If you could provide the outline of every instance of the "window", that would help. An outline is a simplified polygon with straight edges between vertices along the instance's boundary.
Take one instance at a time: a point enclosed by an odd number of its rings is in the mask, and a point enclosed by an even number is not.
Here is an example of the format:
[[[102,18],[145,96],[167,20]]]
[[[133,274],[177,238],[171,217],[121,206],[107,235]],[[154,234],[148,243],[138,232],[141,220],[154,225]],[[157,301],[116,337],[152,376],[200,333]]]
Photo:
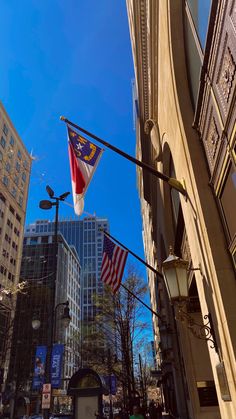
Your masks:
[[[11,238],[7,235],[9,234],[5,234],[5,240],[9,243],[11,243]]]
[[[15,199],[16,197],[17,192],[16,188],[13,188],[11,192],[12,195]]]
[[[5,267],[2,265],[0,267],[0,271],[5,277],[6,275],[7,271]]]
[[[20,163],[18,162],[16,162],[16,169],[19,173],[20,169]]]
[[[2,180],[4,185],[7,186],[8,186],[9,182],[9,180],[7,176],[3,176],[3,179]]]
[[[15,226],[14,228],[14,233],[19,237],[20,232],[19,231]]]
[[[28,167],[28,162],[25,160],[24,159],[23,166],[26,170]]]
[[[14,216],[15,212],[14,208],[10,205],[9,207],[10,211]]]
[[[21,161],[22,158],[22,154],[20,150],[18,148],[17,156]]]
[[[9,162],[7,162],[5,168],[7,172],[10,172],[11,168],[11,166]]]
[[[197,98],[198,94],[200,70],[202,65],[207,34],[208,27],[208,23],[211,7],[211,0],[186,0],[185,14],[184,18],[185,34],[185,45],[187,66],[188,76],[190,87],[192,99],[193,107],[196,107]]]
[[[16,177],[15,175],[14,182],[17,186],[19,183],[19,177],[17,176]]]
[[[14,155],[14,153],[12,149],[8,148],[8,150],[7,155],[9,159],[12,159]]]
[[[16,214],[16,218],[19,223],[21,223],[21,218],[17,212]]]
[[[202,49],[204,49],[206,40],[210,10],[211,6],[211,0],[187,0],[187,1],[196,32],[198,36]]]
[[[14,146],[15,142],[14,138],[11,136],[10,139],[10,145],[13,146]]]
[[[7,249],[3,249],[2,253],[3,257],[5,257],[7,260],[9,257],[9,253],[5,250]]]
[[[234,213],[233,208],[235,208],[236,202],[236,198],[234,180],[234,176],[235,172],[234,169],[233,164],[230,164],[227,171],[226,170],[225,179],[222,188],[221,193],[219,197],[221,209],[223,214],[223,219],[228,233],[229,239],[229,243],[235,237],[236,229],[236,219]]]
[[[0,191],[0,200],[5,203],[6,201],[6,199],[2,193]]]
[[[3,159],[3,155],[1,151],[0,152],[0,161],[4,160]]]
[[[8,132],[8,128],[6,124],[4,122],[3,131],[6,136],[7,136]]]
[[[13,227],[13,223],[9,220],[11,219],[7,219],[7,224],[12,230]]]
[[[19,204],[22,208],[23,202],[23,198],[21,195],[19,198]]]
[[[1,137],[1,144],[3,148],[5,148],[6,142],[5,138],[3,137]]]

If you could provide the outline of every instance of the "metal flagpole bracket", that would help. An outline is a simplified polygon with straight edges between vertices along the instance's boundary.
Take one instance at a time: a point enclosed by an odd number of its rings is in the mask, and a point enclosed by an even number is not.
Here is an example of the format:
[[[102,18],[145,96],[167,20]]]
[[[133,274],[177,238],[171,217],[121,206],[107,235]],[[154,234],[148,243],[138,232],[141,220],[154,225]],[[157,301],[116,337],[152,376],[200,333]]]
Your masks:
[[[182,194],[184,195],[186,200],[187,200],[187,192],[186,190],[184,178],[182,181],[180,181],[174,178],[170,177],[168,181],[168,184],[172,187],[177,190]]]
[[[76,124],[69,120],[64,116],[60,116],[60,120],[82,132],[84,134],[92,138],[107,147],[128,160],[145,170],[152,174],[159,179],[163,180],[163,181],[168,183],[171,187],[175,189],[180,193],[187,198],[187,192],[185,188],[181,182],[176,179],[172,178],[161,172],[157,170],[153,167],[149,165],[144,162],[137,159],[107,142],[95,135]]]

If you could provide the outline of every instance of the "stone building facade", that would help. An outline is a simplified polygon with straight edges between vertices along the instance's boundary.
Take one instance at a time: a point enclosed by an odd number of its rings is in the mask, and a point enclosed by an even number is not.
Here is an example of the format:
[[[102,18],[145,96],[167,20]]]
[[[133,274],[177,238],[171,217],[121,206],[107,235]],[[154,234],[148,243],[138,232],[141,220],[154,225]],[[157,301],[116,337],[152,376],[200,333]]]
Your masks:
[[[167,409],[182,418],[236,418],[236,369],[235,356],[236,350],[235,307],[236,285],[235,278],[236,232],[235,209],[236,205],[235,154],[236,109],[235,105],[236,61],[236,0],[225,1],[169,0],[127,0],[127,5],[134,61],[137,96],[137,118],[136,122],[137,142],[137,157],[167,175],[183,180],[187,193],[187,199],[161,180],[160,182],[145,171],[138,170],[138,178],[143,220],[145,252],[148,262],[160,269],[168,254],[169,245],[173,245],[176,255],[189,261],[189,300],[185,311],[202,327],[206,316],[211,315],[216,349],[210,341],[197,339],[183,321],[177,319],[169,302],[164,284],[153,275],[148,274],[152,305],[161,313],[161,321],[154,320],[155,342],[161,359],[162,383]]]
[[[31,158],[1,102],[0,103],[0,361],[2,388],[8,371],[13,321],[15,305],[15,298],[17,291],[17,285],[19,281],[22,247],[24,232],[24,225],[31,165]]]

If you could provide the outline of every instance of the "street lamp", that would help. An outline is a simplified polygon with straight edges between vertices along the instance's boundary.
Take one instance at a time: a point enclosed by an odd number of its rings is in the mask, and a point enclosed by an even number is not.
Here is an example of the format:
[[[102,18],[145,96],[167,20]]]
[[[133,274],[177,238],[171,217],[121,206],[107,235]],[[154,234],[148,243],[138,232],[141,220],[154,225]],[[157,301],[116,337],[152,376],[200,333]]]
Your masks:
[[[31,324],[32,324],[32,328],[35,330],[38,330],[39,329],[41,324],[40,320],[35,318],[35,320],[33,317]]]
[[[188,327],[193,335],[198,338],[204,340],[211,342],[211,347],[215,349],[218,353],[218,349],[214,330],[211,315],[210,313],[204,315],[204,320],[208,320],[206,324],[200,324],[196,323],[194,319],[186,312],[182,308],[182,303],[189,301],[188,288],[188,271],[193,270],[200,270],[200,268],[189,269],[189,262],[182,259],[173,254],[172,248],[170,246],[170,253],[167,259],[162,263],[162,267],[164,279],[169,298],[172,304],[173,310],[174,312],[174,306],[178,305],[177,319],[183,321],[187,320]]]
[[[55,342],[56,338],[56,313],[58,308],[64,306],[63,314],[62,314],[60,318],[64,329],[65,329],[69,326],[71,319],[69,305],[69,301],[65,301],[67,302],[59,303],[57,304],[54,311],[54,317],[53,336],[53,342]]]
[[[186,398],[186,393],[185,382],[183,373],[181,353],[177,327],[176,319],[183,322],[187,321],[188,328],[194,336],[200,339],[211,342],[211,347],[215,349],[218,353],[218,349],[210,312],[204,316],[204,320],[208,320],[206,324],[198,324],[183,308],[189,300],[188,287],[188,274],[190,270],[200,270],[200,268],[189,269],[189,262],[174,255],[172,248],[170,248],[170,253],[166,260],[162,264],[162,268],[164,280],[171,305],[173,316],[176,338],[179,362],[180,362],[180,371],[181,379]],[[188,407],[185,400],[185,406],[187,417],[188,415]]]
[[[54,242],[54,277],[52,286],[51,299],[50,304],[52,308],[54,308],[55,302],[55,296],[57,273],[57,254],[58,248],[57,250],[58,240],[58,223],[59,203],[67,198],[70,192],[65,192],[57,197],[55,194],[53,189],[47,184],[46,190],[51,200],[40,200],[39,207],[44,210],[50,210],[54,205],[56,210],[55,215],[55,219]],[[51,310],[50,332],[50,337],[49,348],[47,358],[46,379],[49,384],[50,382],[50,364],[53,342],[54,344],[55,322],[55,316],[56,318],[55,312],[56,308]],[[69,308],[67,303],[67,310],[64,317],[68,325]],[[43,414],[45,419],[49,417],[49,409],[44,409]]]
[[[69,306],[69,302],[67,301],[68,302],[64,303],[65,307],[62,315],[61,318],[62,323],[64,328],[67,328],[69,326],[71,319]]]
[[[167,259],[162,263],[162,267],[164,278],[165,283],[169,298],[172,302],[176,301],[186,300],[188,297],[188,280],[187,271],[189,264],[189,262],[182,259],[173,254],[172,248],[170,246],[170,253]]]

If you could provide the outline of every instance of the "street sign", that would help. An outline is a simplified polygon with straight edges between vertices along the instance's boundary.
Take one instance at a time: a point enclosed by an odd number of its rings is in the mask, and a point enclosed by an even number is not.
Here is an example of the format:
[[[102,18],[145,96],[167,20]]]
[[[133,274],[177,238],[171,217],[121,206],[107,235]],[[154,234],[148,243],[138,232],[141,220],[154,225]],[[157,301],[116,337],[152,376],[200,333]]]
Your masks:
[[[43,389],[42,393],[51,393],[51,384],[48,383],[43,385]]]
[[[55,396],[67,395],[67,390],[61,389],[53,389],[52,391],[52,395]]]
[[[42,396],[42,409],[50,409],[51,399],[51,394],[49,393],[43,393]]]

